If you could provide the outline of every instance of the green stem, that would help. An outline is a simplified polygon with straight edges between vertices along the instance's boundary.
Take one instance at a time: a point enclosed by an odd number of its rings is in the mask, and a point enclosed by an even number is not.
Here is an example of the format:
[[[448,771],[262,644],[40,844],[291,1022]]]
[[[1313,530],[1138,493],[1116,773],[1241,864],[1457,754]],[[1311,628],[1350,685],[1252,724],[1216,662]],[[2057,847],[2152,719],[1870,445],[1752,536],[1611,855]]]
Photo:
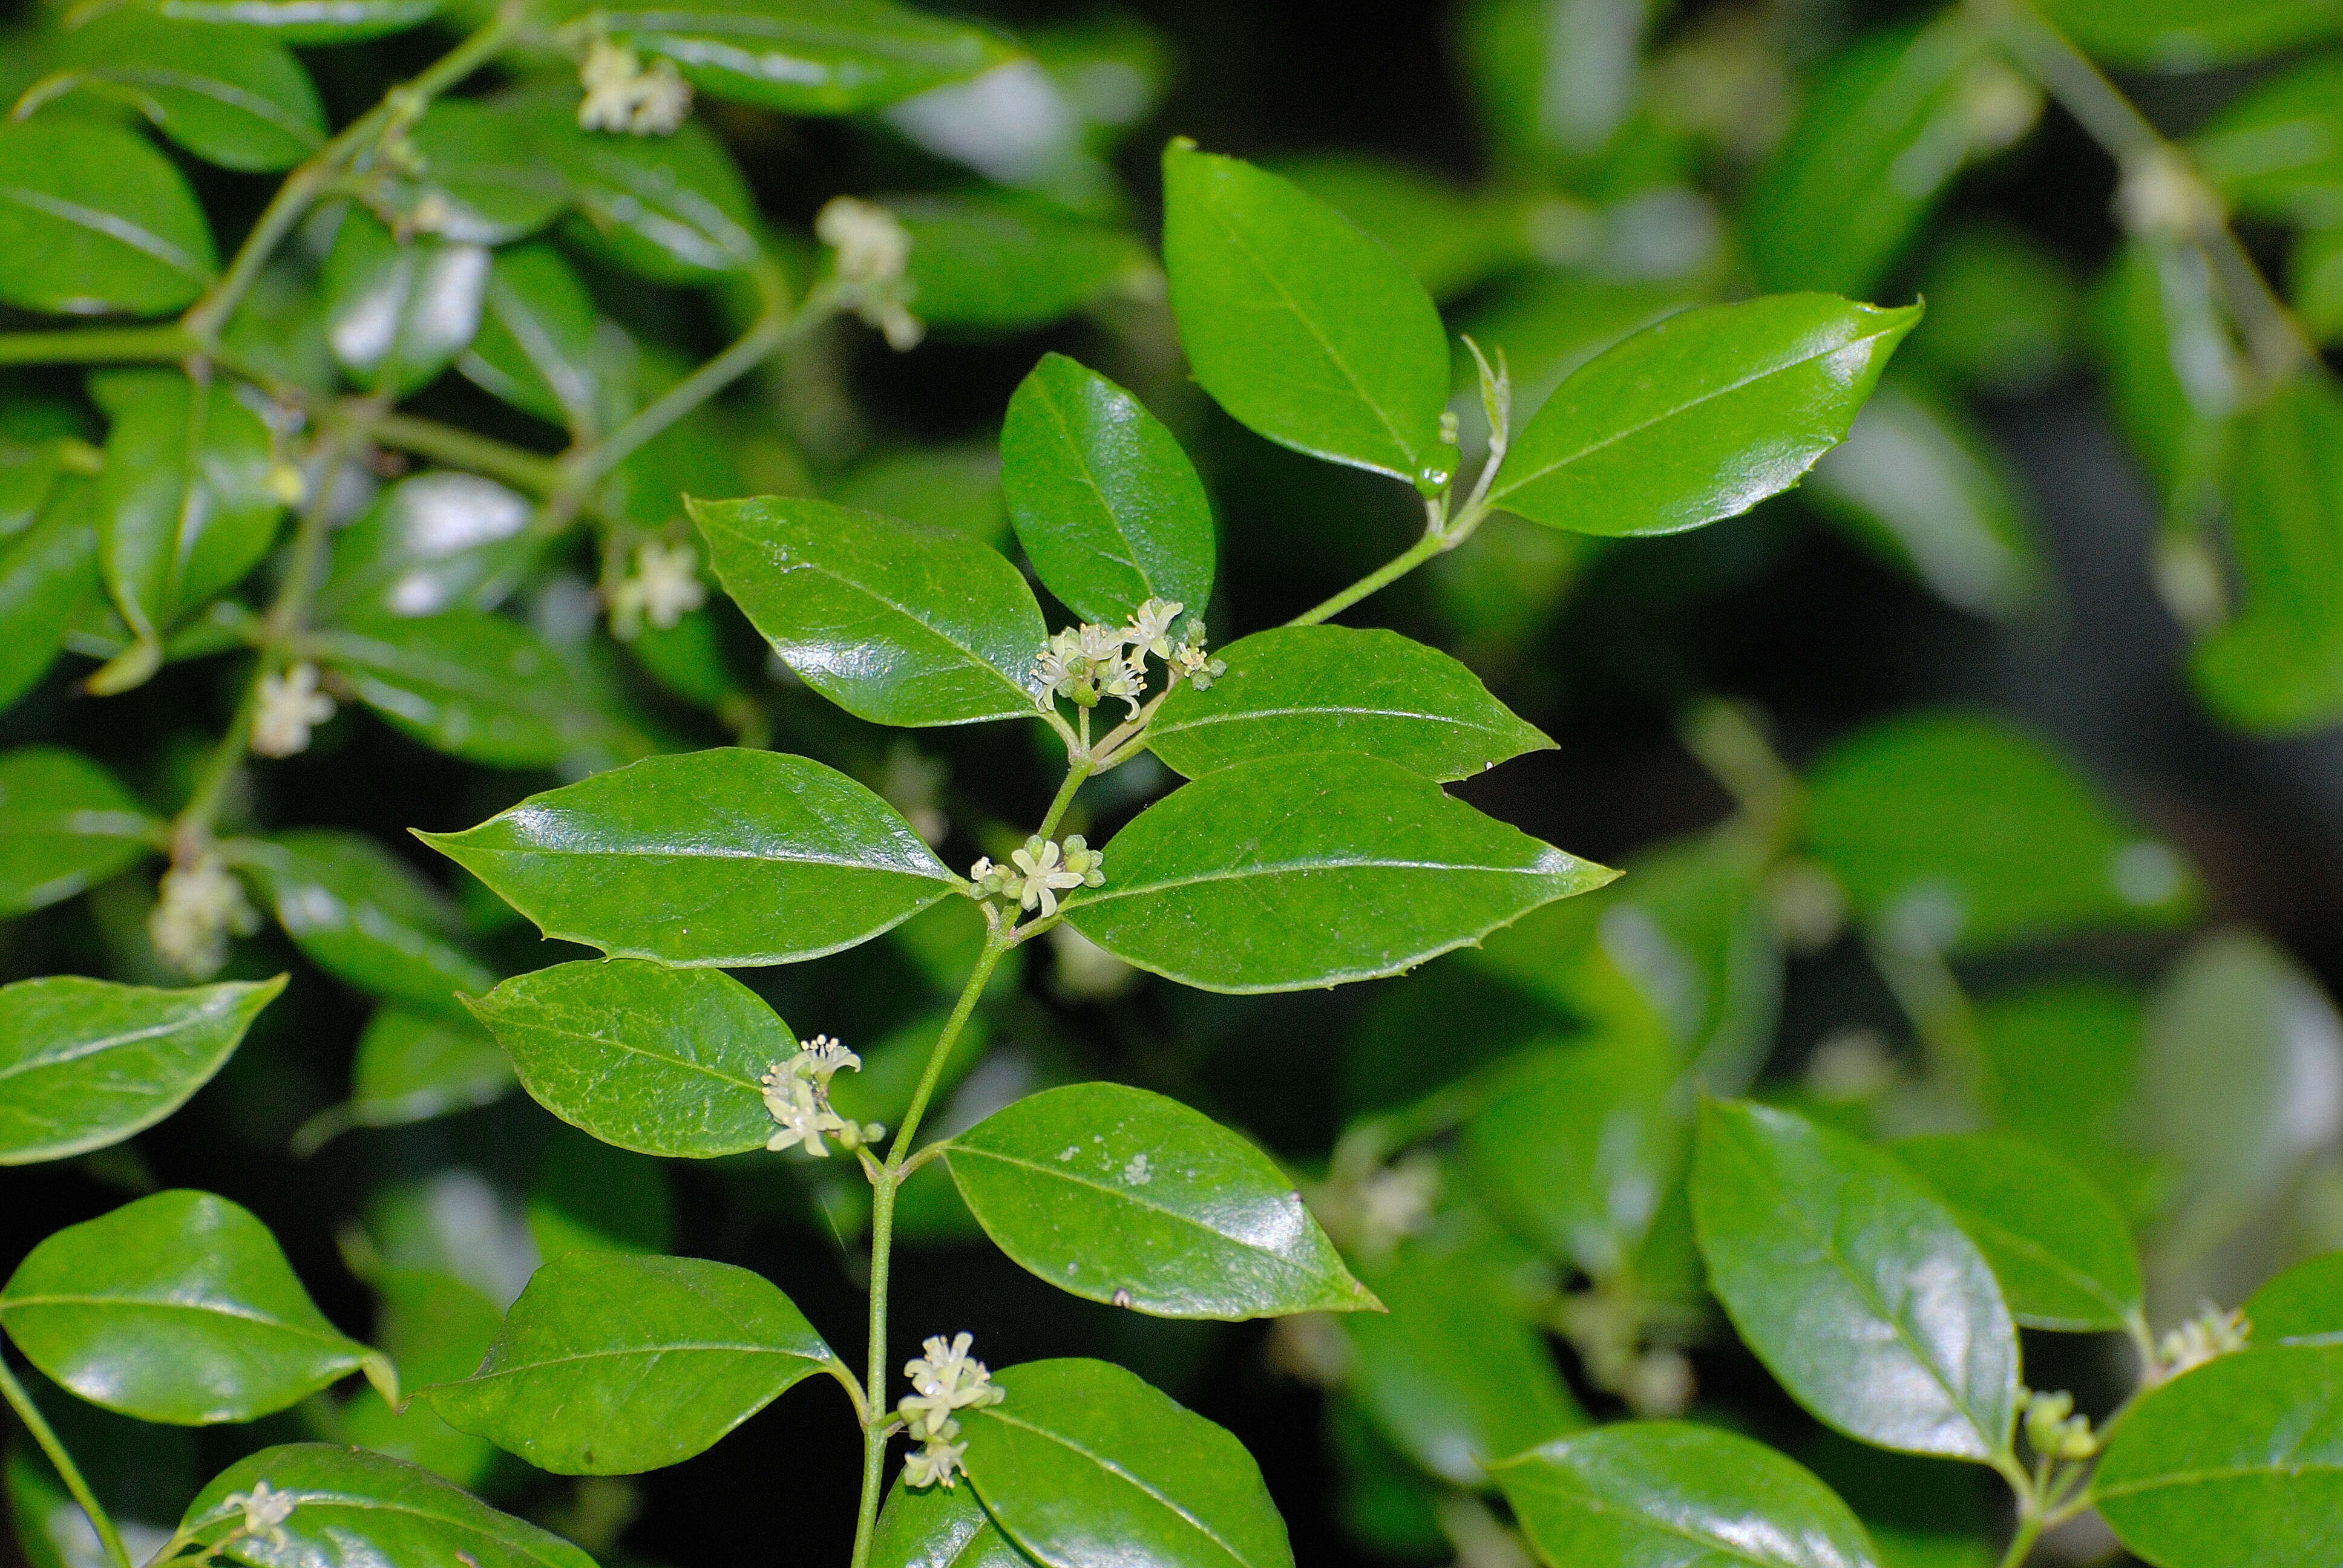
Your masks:
[[[1036,834],[1045,839],[1051,838],[1085,779],[1095,770],[1096,765],[1087,757],[1078,758],[1071,764],[1066,777],[1045,813]]]
[[[1416,543],[1389,563],[1294,618],[1288,624],[1295,627],[1320,624],[1403,577],[1448,548],[1444,535],[1429,528]]]
[[[0,1392],[25,1425],[91,1523],[114,1568],[133,1568],[132,1561],[112,1520],[94,1494],[71,1457],[25,1390],[0,1355]]]
[[[1923,940],[1895,936],[1875,925],[1865,928],[1865,940],[1874,964],[1910,1020],[1936,1081],[1956,1093],[1962,1106],[1974,1110],[1986,1085],[1986,1060],[1980,1030],[1969,998],[1941,953]]]
[[[888,1416],[888,1302],[895,1197],[906,1172],[911,1143],[952,1048],[967,1024],[990,975],[1011,942],[1011,926],[1004,920],[992,929],[952,1011],[938,1037],[877,1181],[873,1191],[870,1319],[864,1421],[865,1459],[851,1568],[866,1568],[878,1514],[890,1425]],[[1069,803],[1079,776],[1071,775],[1053,812]]]
[[[361,429],[377,442],[425,458],[464,467],[499,480],[538,497],[549,496],[563,486],[563,469],[558,459],[436,421],[388,411],[359,422]]]
[[[2020,1568],[2044,1529],[2044,1520],[2037,1514],[2030,1513],[2021,1514],[2016,1532],[2001,1562],[2000,1568]]]
[[[0,365],[70,364],[172,362],[185,358],[196,350],[195,342],[178,323],[154,326],[50,330],[0,334]]]

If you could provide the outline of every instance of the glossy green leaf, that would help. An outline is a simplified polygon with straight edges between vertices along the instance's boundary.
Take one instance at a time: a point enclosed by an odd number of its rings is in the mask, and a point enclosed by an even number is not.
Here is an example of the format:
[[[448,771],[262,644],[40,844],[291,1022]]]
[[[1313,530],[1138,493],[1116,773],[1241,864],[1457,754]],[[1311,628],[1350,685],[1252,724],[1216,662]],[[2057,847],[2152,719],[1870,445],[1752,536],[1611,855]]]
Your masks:
[[[404,31],[429,19],[438,12],[443,0],[138,0],[162,16],[228,27],[264,30],[286,44],[299,45],[354,42]]]
[[[77,754],[56,748],[29,747],[0,754],[0,915],[21,914],[77,894],[151,854],[164,829],[109,774]]]
[[[1192,617],[1203,614],[1212,588],[1215,546],[1212,511],[1201,482],[1175,438],[1133,396],[1070,358],[1052,353],[1043,357],[1010,400],[1001,438],[1002,486],[1018,538],[1045,587],[1084,620],[1111,626],[1126,621],[1141,602],[1152,598],[1182,603]]]
[[[1514,438],[1490,496],[1503,508],[1549,526],[1610,537],[1675,533],[1737,514],[1796,482],[1817,458],[1844,437],[1897,343],[1919,318],[1918,307],[1887,311],[1824,295],[1796,294],[1684,311],[1623,340],[1570,375]]]
[[[921,321],[933,327],[1008,332],[1046,326],[1118,297],[1161,299],[1162,280],[1150,254],[1129,232],[1119,228],[1069,219],[1036,205],[977,198],[914,196],[889,204],[912,240],[905,273],[915,286],[910,307]]]
[[[0,989],[0,1166],[67,1158],[116,1143],[170,1116],[226,1062],[258,1011],[284,989],[285,976],[259,983],[226,983],[179,990],[128,986],[69,975],[22,980]]]
[[[1759,173],[1746,208],[1748,243],[1761,283],[1770,289],[1814,288],[1857,297],[1871,295],[1954,175],[1980,144],[1990,146],[2031,124],[2025,86],[1991,56],[1986,35],[1956,14],[1930,27],[1873,32],[1825,61],[1807,87],[1800,117],[1769,165]],[[1993,118],[2014,110],[2020,114],[2014,126]]]
[[[2312,367],[2288,378],[2240,419],[2231,462],[2227,529],[2236,565],[2240,612],[2197,645],[2191,665],[2196,685],[2214,711],[2230,723],[2255,731],[2289,733],[2332,724],[2343,712],[2343,614],[2338,614],[2337,587],[2343,579],[2343,389],[2324,371]]]
[[[956,532],[906,523],[807,498],[769,498],[744,501],[690,501],[689,511],[710,546],[712,566],[720,582],[782,658],[814,689],[858,717],[878,723],[905,726],[947,725],[1035,715],[1049,699],[1033,660],[1048,634],[1038,604],[1018,570],[991,548]]]
[[[607,389],[597,383],[601,374],[594,303],[573,269],[551,243],[529,243],[498,250],[491,265],[479,327],[456,366],[468,379],[501,400],[558,425],[590,429],[602,416]]]
[[[628,1474],[671,1465],[706,1450],[789,1388],[834,1363],[830,1349],[785,1295],[756,1273],[722,1263],[692,1259],[577,1251],[542,1266],[515,1304],[479,1368],[468,1378],[419,1392],[450,1425],[484,1436],[542,1469],[563,1474]]]
[[[212,1481],[190,1506],[180,1528],[196,1543],[215,1547],[241,1529],[246,1516],[241,1503],[263,1482],[292,1505],[284,1525],[286,1547],[245,1536],[226,1546],[224,1554],[257,1568],[295,1561],[317,1568],[361,1568],[386,1563],[471,1562],[480,1568],[595,1568],[588,1554],[559,1536],[492,1508],[427,1471],[394,1458],[339,1444],[301,1443],[265,1449],[240,1461]]]
[[[92,377],[92,393],[113,417],[96,496],[101,566],[115,604],[135,632],[149,636],[239,581],[262,559],[276,538],[283,508],[267,486],[273,449],[267,427],[238,397],[234,382],[216,378],[198,385],[176,370],[105,371]]]
[[[794,115],[842,115],[885,106],[937,85],[970,77],[1014,57],[1007,41],[985,29],[883,0],[692,0],[681,6],[604,8],[572,0],[562,12],[591,13],[614,39],[644,55],[670,58],[693,83],[709,95]]]
[[[387,488],[361,516],[336,535],[329,574],[317,593],[317,614],[322,619],[359,619],[384,613],[399,618],[429,617],[458,609],[486,611],[503,600],[526,568],[537,547],[526,535],[532,511],[526,498],[491,479],[458,471],[436,471],[411,476]]]
[[[2279,1193],[2303,1163],[2343,1133],[2343,1108],[2333,1086],[2343,1078],[2343,1018],[2314,978],[2264,938],[2231,929],[2201,939],[2179,958],[2151,996],[2130,1126],[2138,1146],[2166,1162],[2165,1197],[2177,1210],[2165,1241],[2167,1247],[2215,1241]]]
[[[618,957],[644,957],[672,964],[739,966],[794,961],[850,947],[888,930],[946,895],[958,882],[892,808],[847,776],[803,757],[721,749],[652,759],[529,799],[470,830],[422,837],[478,876],[552,936],[587,943]]]
[[[75,613],[98,589],[97,538],[95,524],[95,485],[75,478],[61,487],[43,516],[25,530],[0,544],[0,709],[5,709],[36,684],[53,665]]]
[[[2212,5],[2204,0],[2042,0],[2044,13],[2090,51],[2116,63],[2174,71],[2200,70],[2213,65],[2254,58],[2343,34],[2343,5],[2335,0],[2234,0]]]
[[[191,303],[211,281],[218,262],[206,220],[183,177],[168,159],[131,130],[80,117],[55,117],[0,126],[0,252],[12,259],[0,273],[0,300],[33,310],[72,315],[119,310],[146,317],[174,310]]]
[[[1805,490],[1860,543],[1914,577],[1947,604],[1993,619],[2014,619],[2040,598],[2045,570],[2011,477],[1981,435],[1949,407],[1891,381],[1878,388],[1855,419],[1844,442],[1817,461]]]
[[[2253,1342],[2258,1345],[2280,1344],[2343,1345],[2343,1251],[2330,1251],[2300,1262],[2268,1282],[2244,1305],[2243,1312],[2252,1326]]]
[[[757,214],[740,174],[719,141],[697,121],[687,121],[670,136],[643,137],[585,132],[576,125],[574,87],[526,102],[524,136],[563,175],[578,214],[566,230],[622,266],[659,282],[696,286],[749,267],[759,256]]]
[[[1602,885],[1616,873],[1570,856],[1449,798],[1433,782],[1378,757],[1313,753],[1232,765],[1188,784],[1123,827],[1107,848],[1105,887],[1080,893],[1069,906],[1068,923],[1123,960],[1203,990],[1240,992],[1292,990],[1391,975],[1477,939],[1544,903]]]
[[[1074,1568],[1108,1559],[1129,1568],[1291,1568],[1293,1560],[1286,1532],[1251,1455],[1228,1432],[1184,1409],[1131,1372],[1101,1361],[1069,1359],[1022,1363],[994,1374],[1005,1402],[965,1414],[966,1469],[987,1509],[1017,1546],[1046,1568]]]
[[[1182,342],[1198,382],[1241,423],[1270,439],[1311,455],[1434,486],[1454,471],[1455,451],[1439,440],[1449,381],[1446,338],[1432,300],[1396,256],[1337,213],[1287,182],[1241,160],[1208,155],[1177,140],[1165,151],[1165,257]]]
[[[1828,1426],[1880,1447],[1981,1462],[2009,1451],[2016,1404],[2018,1357],[2015,1326],[1986,1259],[1946,1207],[1891,1156],[1784,1111],[1745,1103],[1710,1101],[1702,1105],[1692,1198],[1698,1239],[1713,1289],[1743,1340],[1797,1401]]]
[[[460,1016],[457,995],[487,990],[495,977],[462,943],[460,918],[451,902],[410,868],[367,838],[332,829],[309,829],[281,834],[253,848],[249,861],[266,889],[280,924],[307,958],[327,972],[377,996],[436,1013]]]
[[[2098,1512],[2127,1547],[2162,1568],[2290,1568],[2334,1560],[2338,1520],[2343,1520],[2343,1346],[2270,1347],[2224,1356],[2143,1395],[2113,1432],[2093,1481]]]
[[[1893,1152],[1933,1187],[1987,1260],[2015,1320],[2027,1327],[2078,1332],[2119,1330],[2141,1312],[2144,1290],[2136,1246],[2122,1217],[2079,1171],[2027,1140],[1998,1134],[1957,1134],[1906,1138],[1892,1146]]]
[[[1981,716],[1944,710],[1915,714],[1872,726],[1826,753],[1813,769],[1806,829],[1810,851],[1840,880],[1859,916],[1885,920],[1903,937],[1969,951],[2047,936],[2077,926],[2165,926],[2185,917],[2195,902],[2194,879],[2174,850],[2131,828],[2069,765],[2015,730]]]
[[[1534,1050],[1496,1072],[1487,1085],[1484,1107],[1463,1126],[1460,1146],[1462,1170],[1492,1211],[1524,1240],[1599,1282],[1614,1278],[1634,1257],[1683,1161],[1685,1134],[1683,1108],[1670,1096],[1679,1069],[1664,1040],[1627,1036]]]
[[[1626,1568],[1870,1568],[1878,1561],[1867,1532],[1844,1502],[1805,1469],[1764,1444],[1718,1428],[1673,1422],[1617,1424],[1553,1442],[1496,1467],[1493,1474],[1523,1530],[1544,1561],[1560,1568],[1595,1563]]]
[[[383,219],[413,226],[455,246],[505,245],[541,229],[569,204],[570,187],[559,167],[546,158],[535,142],[528,118],[499,103],[440,96],[407,134],[415,156],[412,170],[387,170],[368,198],[369,205]]]
[[[286,1407],[356,1370],[380,1381],[389,1376],[380,1355],[334,1330],[309,1299],[266,1227],[244,1208],[209,1193],[171,1189],[47,1237],[29,1253],[0,1292],[0,1326],[41,1372],[87,1401],[146,1421],[187,1425],[251,1420]]]
[[[265,172],[287,169],[324,145],[324,112],[305,69],[282,44],[263,35],[173,22],[135,10],[99,14],[60,34],[56,69],[20,99],[15,114],[77,90],[133,108],[196,157],[233,170]]]
[[[357,697],[398,729],[427,746],[492,767],[547,767],[580,755],[606,763],[649,751],[649,740],[600,708],[554,649],[530,629],[506,617],[459,609],[414,619],[390,615],[355,619],[313,639],[318,661],[338,671]]]
[[[296,1155],[306,1157],[350,1127],[399,1127],[494,1102],[510,1091],[517,1081],[511,1064],[492,1036],[473,1020],[387,1004],[377,1010],[360,1037],[352,1070],[350,1101],[318,1113],[297,1130],[291,1145]]]
[[[346,215],[337,229],[319,286],[328,316],[327,337],[336,359],[359,387],[396,397],[411,393],[435,378],[469,344],[478,326],[490,264],[489,251],[477,245],[455,244],[423,236],[401,242],[369,214],[354,210]]]
[[[963,1198],[989,1236],[1021,1267],[1072,1294],[1159,1316],[1232,1320],[1315,1311],[1373,1310],[1374,1299],[1353,1279],[1287,1176],[1253,1145],[1176,1101],[1114,1083],[1088,1083],[1055,1089],[1018,1101],[950,1141],[944,1156]]]
[[[870,1546],[870,1568],[1031,1568],[1031,1560],[1017,1549],[995,1524],[970,1487],[911,1489],[899,1476],[886,1498]]]
[[[2259,215],[2316,227],[2343,225],[2343,60],[2327,57],[2310,60],[2250,91],[2222,112],[2190,142],[2195,166],[2235,203]]]
[[[1587,1425],[1537,1332],[1509,1311],[1507,1282],[1474,1251],[1445,1256],[1409,1241],[1366,1277],[1388,1312],[1353,1314],[1341,1320],[1353,1352],[1353,1386],[1367,1410],[1392,1442],[1423,1469],[1460,1487],[1485,1486],[1485,1466]]]
[[[1554,742],[1495,700],[1471,670],[1447,654],[1390,631],[1323,626],[1274,628],[1214,650],[1229,668],[1206,691],[1177,683],[1148,728],[1149,747],[1170,767],[1191,779],[1235,764],[1302,751],[1359,752],[1375,756],[1433,780],[1458,780]]]
[[[635,960],[571,962],[508,980],[471,1005],[505,1050],[529,1094],[555,1114],[600,1140],[637,1152],[682,1158],[709,1158],[762,1147],[777,1129],[761,1099],[760,1075],[792,1056],[798,1046],[789,1028],[753,991],[721,971],[675,970]]]

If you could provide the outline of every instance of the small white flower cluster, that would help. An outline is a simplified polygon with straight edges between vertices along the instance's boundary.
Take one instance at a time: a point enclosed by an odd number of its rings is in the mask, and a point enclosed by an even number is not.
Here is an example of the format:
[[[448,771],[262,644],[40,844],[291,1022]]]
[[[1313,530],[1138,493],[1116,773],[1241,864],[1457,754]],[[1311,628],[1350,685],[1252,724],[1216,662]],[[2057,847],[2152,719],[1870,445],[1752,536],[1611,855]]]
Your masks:
[[[604,38],[595,38],[580,65],[579,79],[585,94],[577,112],[581,129],[631,133],[638,136],[671,135],[689,116],[694,91],[669,59],[658,59],[647,69],[635,52]]]
[[[988,858],[980,858],[971,869],[970,877],[985,898],[999,897],[1030,912],[1037,909],[1044,919],[1057,914],[1059,891],[1104,885],[1103,851],[1089,849],[1082,835],[1069,835],[1061,845],[1035,836],[1011,855],[1011,866],[997,865]]]
[[[1006,1398],[1005,1391],[992,1384],[985,1364],[970,1357],[973,1336],[964,1331],[948,1343],[940,1335],[928,1338],[923,1343],[924,1356],[907,1362],[904,1372],[916,1392],[900,1399],[898,1408],[911,1438],[924,1446],[908,1456],[902,1476],[907,1486],[924,1487],[939,1483],[952,1489],[967,1445],[952,1442],[960,1431],[954,1412],[999,1404]]]
[[[274,1491],[266,1480],[256,1482],[251,1493],[230,1493],[222,1501],[224,1506],[240,1509],[245,1518],[232,1533],[249,1539],[261,1539],[280,1549],[288,1544],[282,1524],[294,1513],[296,1505],[291,1496]]]
[[[2029,1444],[2039,1458],[2077,1462],[2091,1458],[2098,1450],[2098,1440],[2087,1415],[2075,1415],[2072,1393],[2021,1390],[2025,1432]]]
[[[337,709],[332,698],[319,690],[319,672],[314,664],[303,661],[279,673],[264,674],[259,681],[250,738],[252,750],[264,757],[283,758],[298,754],[309,746],[313,729],[331,719]]]
[[[193,979],[204,980],[217,972],[226,960],[229,935],[246,936],[259,929],[259,918],[246,899],[241,881],[216,859],[207,856],[188,865],[174,867],[161,877],[157,900],[147,920],[149,937],[157,956],[169,967]]]
[[[878,1122],[860,1124],[835,1112],[830,1101],[829,1083],[841,1068],[859,1071],[861,1065],[859,1056],[828,1035],[815,1035],[788,1062],[773,1064],[759,1080],[765,1107],[779,1129],[769,1141],[766,1148],[778,1152],[801,1144],[808,1155],[825,1159],[829,1151],[822,1140],[827,1134],[850,1152],[884,1137],[885,1128]]]
[[[637,547],[630,573],[607,592],[612,634],[624,642],[639,637],[646,623],[659,629],[670,628],[706,602],[706,588],[699,577],[697,551],[688,543],[667,544],[652,539]]]
[[[2225,1311],[2207,1304],[2196,1318],[2167,1332],[2158,1344],[2158,1378],[2165,1381],[2219,1357],[2247,1349],[2252,1326],[2240,1309]]]
[[[912,239],[899,219],[886,207],[849,196],[837,196],[826,204],[815,216],[815,236],[835,251],[835,278],[840,302],[883,335],[890,347],[900,352],[914,347],[924,337],[924,326],[908,308],[916,286],[905,276]]]
[[[1185,608],[1182,602],[1151,598],[1138,607],[1128,623],[1120,629],[1087,623],[1058,632],[1036,655],[1035,665],[1052,697],[1065,697],[1085,709],[1095,707],[1103,697],[1120,698],[1136,716],[1148,682],[1147,660],[1151,656],[1167,664],[1172,680],[1188,679],[1201,691],[1226,671],[1226,663],[1205,653],[1206,628],[1201,618],[1190,620],[1177,646],[1171,641],[1170,629]]]

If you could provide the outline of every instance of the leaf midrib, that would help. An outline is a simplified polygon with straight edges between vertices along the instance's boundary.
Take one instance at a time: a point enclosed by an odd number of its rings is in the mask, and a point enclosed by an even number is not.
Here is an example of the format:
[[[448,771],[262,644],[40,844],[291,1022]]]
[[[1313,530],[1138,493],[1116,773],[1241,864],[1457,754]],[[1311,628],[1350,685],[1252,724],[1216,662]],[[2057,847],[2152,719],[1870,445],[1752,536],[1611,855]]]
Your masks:
[[[984,1417],[1033,1434],[1067,1450],[1112,1475],[1190,1527],[1222,1551],[1232,1562],[1252,1568],[1250,1560],[1187,1508],[1119,1464],[1059,1432],[1024,1422],[995,1407],[983,1412]]]
[[[208,1007],[188,1016],[126,1032],[78,1042],[62,1054],[32,1056],[0,1066],[0,1081],[35,1071],[71,1065],[112,1050],[122,1049],[206,1023],[218,1021]],[[142,1086],[139,1091],[147,1093],[166,1091]]]
[[[2305,1472],[2343,1476],[2343,1458],[2314,1460],[2293,1464],[2264,1463],[2220,1466],[2197,1470],[2166,1472],[2136,1481],[2094,1485],[2093,1493],[2098,1499],[2135,1495],[2165,1488],[2244,1479],[2299,1478]]]
[[[1172,890],[1191,886],[1326,870],[1380,869],[1471,872],[1528,877],[1559,876],[1567,873],[1552,868],[1479,865],[1419,860],[1345,859],[1297,862],[1274,862],[1237,869],[1210,870],[1182,877],[1118,886],[1110,881],[1105,890],[1061,901],[1068,910],[1094,908],[1115,900]]]
[[[126,1296],[55,1295],[0,1295],[0,1312],[21,1307],[75,1306],[188,1312],[256,1324],[323,1343],[361,1352],[366,1348],[330,1328],[323,1332],[297,1325],[252,1309],[221,1303],[173,1301]]]
[[[1589,1512],[1624,1519],[1654,1533],[1685,1540],[1714,1553],[1760,1568],[1785,1568],[1784,1559],[1755,1556],[1719,1536],[1689,1529],[1632,1505],[1622,1505],[1587,1487],[1567,1492],[1558,1488],[1544,1493],[1586,1508]]]

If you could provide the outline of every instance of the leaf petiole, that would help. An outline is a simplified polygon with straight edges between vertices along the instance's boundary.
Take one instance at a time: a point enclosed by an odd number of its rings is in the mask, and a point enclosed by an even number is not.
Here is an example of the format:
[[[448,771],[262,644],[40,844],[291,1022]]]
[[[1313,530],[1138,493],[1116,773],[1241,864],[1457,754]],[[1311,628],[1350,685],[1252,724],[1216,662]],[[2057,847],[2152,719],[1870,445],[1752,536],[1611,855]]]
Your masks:
[[[29,1394],[0,1354],[0,1391],[40,1447],[95,1528],[113,1568],[133,1568],[132,1562],[112,1519],[96,1497],[69,1454]]]

